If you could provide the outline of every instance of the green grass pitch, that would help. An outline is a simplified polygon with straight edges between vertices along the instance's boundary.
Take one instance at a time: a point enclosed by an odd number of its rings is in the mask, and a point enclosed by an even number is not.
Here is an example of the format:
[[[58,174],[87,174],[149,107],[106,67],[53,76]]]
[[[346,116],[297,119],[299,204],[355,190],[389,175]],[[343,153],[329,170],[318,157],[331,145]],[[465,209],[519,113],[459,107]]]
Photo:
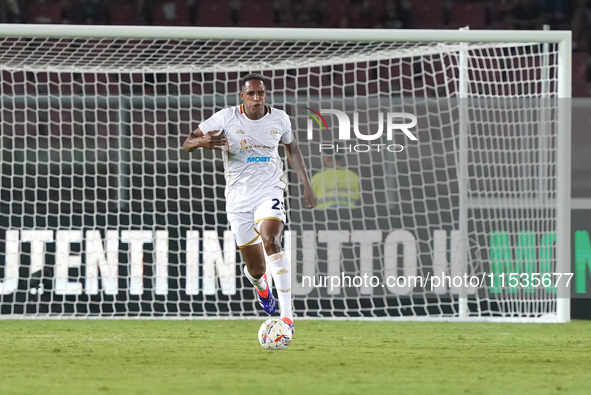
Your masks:
[[[307,394],[587,394],[591,393],[591,322],[577,321],[567,324],[493,324],[330,321],[297,321],[295,340],[286,351],[264,351],[255,337],[262,320],[232,321],[118,321],[112,320],[0,321],[0,394],[68,395],[73,394]]]

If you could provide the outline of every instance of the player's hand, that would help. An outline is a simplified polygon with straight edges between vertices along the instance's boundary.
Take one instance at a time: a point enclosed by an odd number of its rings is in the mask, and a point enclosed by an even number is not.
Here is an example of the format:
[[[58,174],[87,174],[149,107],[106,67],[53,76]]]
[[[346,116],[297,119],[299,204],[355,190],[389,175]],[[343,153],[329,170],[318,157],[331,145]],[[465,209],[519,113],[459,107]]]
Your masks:
[[[217,136],[212,136],[221,130],[214,130],[204,134],[199,140],[199,146],[203,148],[213,149],[220,151],[225,151],[227,146],[227,140],[226,136],[221,135]]]
[[[315,193],[311,187],[307,186],[304,190],[305,206],[308,208],[313,208],[315,205],[317,201],[317,197]]]

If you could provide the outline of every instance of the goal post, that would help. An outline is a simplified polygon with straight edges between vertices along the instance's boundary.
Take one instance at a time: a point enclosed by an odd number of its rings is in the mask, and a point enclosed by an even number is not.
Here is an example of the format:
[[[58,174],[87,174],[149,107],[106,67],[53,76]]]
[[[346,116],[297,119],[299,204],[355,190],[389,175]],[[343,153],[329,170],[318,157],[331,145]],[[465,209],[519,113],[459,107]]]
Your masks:
[[[217,110],[239,103],[238,78],[246,72],[259,72],[267,79],[268,104],[287,111],[320,199],[317,209],[304,208],[296,174],[288,169],[288,222],[283,242],[291,260],[295,315],[300,318],[492,321],[505,322],[566,322],[570,320],[570,161],[571,33],[560,31],[522,31],[307,29],[24,25],[0,25],[1,118],[0,157],[0,318],[230,318],[263,317],[250,286],[241,275],[241,260],[225,217],[223,162],[215,151],[182,152],[181,143],[188,133]]]

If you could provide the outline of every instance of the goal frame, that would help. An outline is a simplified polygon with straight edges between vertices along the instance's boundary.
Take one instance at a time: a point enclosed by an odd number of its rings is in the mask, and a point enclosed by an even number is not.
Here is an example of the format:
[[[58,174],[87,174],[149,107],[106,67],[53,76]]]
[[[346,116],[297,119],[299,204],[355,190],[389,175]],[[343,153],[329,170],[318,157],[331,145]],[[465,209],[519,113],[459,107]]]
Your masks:
[[[304,41],[308,40],[365,41],[382,41],[427,42],[440,41],[461,43],[482,42],[527,43],[551,43],[558,44],[558,53],[557,66],[558,74],[557,99],[571,99],[571,59],[572,35],[570,31],[508,31],[486,30],[432,30],[334,29],[278,28],[232,28],[208,27],[107,26],[47,25],[1,24],[0,29],[0,36],[38,37],[89,38],[101,37],[108,38],[194,39],[211,39],[228,40],[239,39],[266,40],[270,38],[277,40]],[[556,237],[556,272],[570,272],[571,266],[571,221],[570,217],[571,165],[571,117],[569,107],[558,106],[557,160]],[[565,290],[558,290],[557,299],[557,316],[549,322],[568,322],[570,318],[570,297]],[[459,318],[449,318],[454,321],[492,321],[523,322],[528,320],[513,318],[469,318],[464,316],[461,307]],[[424,321],[431,320],[427,317],[397,317],[396,319]],[[462,67],[467,67],[460,62],[460,88],[462,85]],[[435,318],[431,319],[440,322],[442,318]],[[537,318],[534,322],[544,322]]]

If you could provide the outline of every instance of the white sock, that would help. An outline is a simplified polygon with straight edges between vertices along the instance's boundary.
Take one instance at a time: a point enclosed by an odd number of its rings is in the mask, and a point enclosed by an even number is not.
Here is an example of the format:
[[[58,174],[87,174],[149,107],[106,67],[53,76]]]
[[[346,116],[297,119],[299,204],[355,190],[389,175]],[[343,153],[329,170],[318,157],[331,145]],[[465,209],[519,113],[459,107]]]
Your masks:
[[[258,279],[255,278],[250,274],[246,265],[244,265],[243,270],[243,271],[245,275],[248,279],[259,291],[264,292],[267,288],[267,281],[266,281],[264,276],[262,276]]]
[[[281,318],[285,317],[293,320],[291,293],[291,277],[290,264],[284,251],[268,256],[273,278],[277,292],[281,314]]]

